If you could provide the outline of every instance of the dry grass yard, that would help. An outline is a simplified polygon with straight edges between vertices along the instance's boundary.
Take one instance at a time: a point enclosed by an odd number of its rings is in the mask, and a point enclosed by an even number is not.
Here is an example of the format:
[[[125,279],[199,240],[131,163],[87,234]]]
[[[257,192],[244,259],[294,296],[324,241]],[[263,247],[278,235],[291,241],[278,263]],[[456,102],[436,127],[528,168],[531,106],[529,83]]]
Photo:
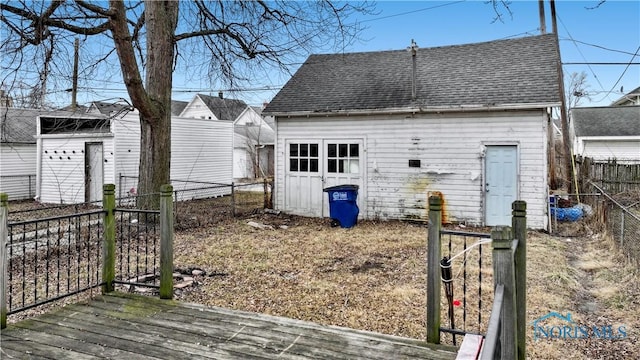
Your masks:
[[[424,225],[393,221],[387,222],[362,221],[351,229],[329,227],[329,220],[250,212],[235,218],[228,217],[228,209],[202,203],[189,207],[180,207],[177,217],[174,254],[176,269],[186,273],[198,268],[205,273],[195,276],[194,286],[176,290],[177,300],[263,313],[425,340],[426,275],[426,255],[427,229]],[[640,352],[640,271],[625,262],[625,258],[604,235],[581,224],[562,225],[559,237],[532,231],[528,234],[527,351],[530,359],[635,359]],[[602,339],[534,339],[533,321],[552,312],[570,314],[575,325],[625,327],[627,337],[618,340]],[[478,280],[477,260],[468,260],[468,289],[466,299],[469,323],[477,318],[477,291],[472,282]],[[482,323],[488,319],[491,302],[491,246],[483,244],[483,308],[487,310]],[[459,261],[454,263],[454,298],[462,301],[462,275]],[[44,310],[35,310],[10,316],[12,322]],[[457,328],[461,328],[462,306],[454,308]],[[443,326],[448,326],[443,289]],[[264,226],[260,228],[248,225],[250,221]],[[467,227],[466,231],[489,231]],[[443,335],[444,342],[450,342],[449,335]],[[66,303],[80,300],[72,296]]]
[[[364,221],[351,229],[331,228],[327,220],[277,215],[256,215],[234,220],[223,220],[215,225],[176,234],[175,245],[176,267],[186,270],[199,267],[206,275],[198,277],[196,286],[179,293],[180,300],[289,317],[316,322],[421,339],[425,339],[426,274],[426,227],[410,223]],[[552,311],[564,314],[570,312],[575,323],[590,325],[625,325],[628,337],[622,340],[582,339],[534,340],[532,324],[527,327],[529,357],[533,359],[630,359],[640,352],[640,283],[637,270],[625,265],[599,233],[581,237],[553,236],[538,232],[530,232],[528,242],[528,318],[530,322]],[[457,300],[461,297],[461,273],[454,271],[454,284]],[[250,221],[265,225],[263,230],[246,224]],[[476,307],[473,293],[469,290],[468,303]],[[490,246],[484,245],[486,258],[490,258]],[[458,320],[462,311],[459,306],[455,311]],[[443,323],[448,324],[448,319],[443,316]]]

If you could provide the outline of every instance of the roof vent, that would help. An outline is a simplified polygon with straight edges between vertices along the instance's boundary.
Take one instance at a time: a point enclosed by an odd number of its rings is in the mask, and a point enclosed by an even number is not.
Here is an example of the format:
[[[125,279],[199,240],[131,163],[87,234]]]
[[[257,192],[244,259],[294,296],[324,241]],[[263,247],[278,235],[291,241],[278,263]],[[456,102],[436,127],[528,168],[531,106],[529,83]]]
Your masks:
[[[218,92],[218,97],[221,99],[223,99],[223,92],[221,91]]]

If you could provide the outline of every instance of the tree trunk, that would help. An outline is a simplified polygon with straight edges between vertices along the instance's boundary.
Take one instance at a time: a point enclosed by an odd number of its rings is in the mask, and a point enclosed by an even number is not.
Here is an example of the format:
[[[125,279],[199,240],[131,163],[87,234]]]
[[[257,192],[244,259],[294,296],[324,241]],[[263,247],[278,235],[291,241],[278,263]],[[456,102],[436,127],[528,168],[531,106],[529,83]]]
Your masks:
[[[138,205],[144,209],[159,209],[159,192],[161,185],[170,183],[171,131],[171,98],[173,63],[175,51],[174,37],[178,16],[178,9],[179,3],[175,1],[145,1],[145,15],[147,30],[146,92],[153,111],[140,111],[141,143],[139,170],[139,182],[138,186],[139,194],[153,194],[153,196],[143,196]]]

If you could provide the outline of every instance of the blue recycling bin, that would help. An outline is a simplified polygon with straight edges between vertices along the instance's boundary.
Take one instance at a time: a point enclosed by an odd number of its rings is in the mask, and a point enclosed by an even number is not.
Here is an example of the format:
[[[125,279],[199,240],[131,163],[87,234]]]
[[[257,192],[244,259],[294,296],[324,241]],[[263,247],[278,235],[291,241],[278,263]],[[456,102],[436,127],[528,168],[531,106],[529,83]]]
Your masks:
[[[338,223],[343,228],[352,228],[357,222],[357,218],[359,213],[359,209],[357,205],[358,185],[339,185],[330,187],[324,189],[324,192],[328,192],[329,202],[330,218]]]

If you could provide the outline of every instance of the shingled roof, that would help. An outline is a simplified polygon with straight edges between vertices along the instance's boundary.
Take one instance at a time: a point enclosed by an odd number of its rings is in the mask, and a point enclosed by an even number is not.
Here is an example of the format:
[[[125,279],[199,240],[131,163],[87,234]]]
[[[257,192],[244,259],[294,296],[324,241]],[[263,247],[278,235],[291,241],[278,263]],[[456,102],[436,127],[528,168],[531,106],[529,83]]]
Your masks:
[[[589,136],[640,136],[640,106],[616,106],[614,107],[591,107],[575,108],[571,109],[571,118],[573,122],[576,136],[580,137]]]
[[[491,106],[533,104],[540,105],[560,105],[557,66],[558,57],[555,34],[471,44],[418,49],[416,57],[416,100],[412,100],[412,53],[406,50],[317,55],[311,55],[263,111],[270,114],[279,114],[297,112],[318,112],[414,108],[432,108],[474,106]]]
[[[50,110],[38,109],[9,108],[0,107],[0,142],[5,143],[15,143],[36,144],[35,136],[37,135],[37,122],[38,116],[69,117],[76,117],[80,116],[87,117],[96,117],[84,114],[84,109],[76,111]]]
[[[197,94],[209,109],[213,112],[217,119],[222,120],[235,120],[246,108],[248,106],[244,101],[235,99],[229,99],[201,94]]]
[[[177,116],[179,116],[184,109],[184,108],[190,103],[186,101],[172,100],[171,103],[171,111],[172,115]]]
[[[0,108],[0,142],[5,143],[37,143],[35,138],[37,131],[37,117],[40,115],[49,114],[52,112],[47,110],[12,108],[3,108]]]

